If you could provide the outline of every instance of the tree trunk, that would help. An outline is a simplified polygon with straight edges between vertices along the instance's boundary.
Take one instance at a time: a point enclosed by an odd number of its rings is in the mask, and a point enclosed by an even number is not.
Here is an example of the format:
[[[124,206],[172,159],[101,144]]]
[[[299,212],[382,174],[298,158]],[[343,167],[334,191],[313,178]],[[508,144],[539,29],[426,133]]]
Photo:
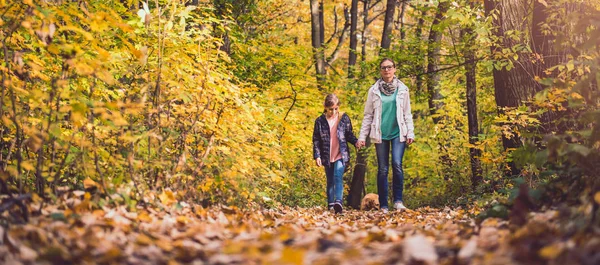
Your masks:
[[[536,59],[534,66],[535,75],[541,79],[554,78],[558,75],[558,70],[548,73],[547,69],[565,61],[567,57],[565,51],[560,51],[556,49],[554,33],[544,33],[543,27],[547,26],[554,32],[564,32],[566,25],[551,25],[547,20],[549,11],[546,5],[542,4],[538,1],[534,1],[533,5],[531,34],[532,51]],[[564,131],[569,129],[554,120],[558,119],[556,112],[548,110],[541,116],[540,134],[545,134]],[[538,83],[538,89],[546,89],[545,85]],[[569,10],[567,6],[564,6],[565,10]]]
[[[218,48],[222,51],[230,55],[231,49],[231,43],[229,38],[228,31],[219,29],[218,25],[215,23],[213,23],[213,30],[215,37],[223,39],[223,44]],[[228,16],[227,11],[228,13],[228,7],[226,1],[218,0],[213,0],[213,4],[215,15],[215,17],[221,20]]]
[[[440,60],[440,52],[442,36],[442,29],[440,29],[440,25],[448,8],[449,8],[450,2],[440,2],[430,29],[428,41],[428,47],[427,56],[428,60],[427,69],[427,87],[429,95],[428,101],[431,115],[435,124],[439,124],[442,120],[442,117],[436,114],[444,105],[442,99],[441,90],[439,85],[440,81],[440,75],[438,72]],[[444,180],[449,181],[454,175],[449,171],[453,166],[452,160],[448,154],[447,149],[442,143],[440,140],[437,148],[440,155],[440,162],[441,162]]]
[[[398,21],[400,33],[400,39],[403,40],[405,39],[406,31],[404,21],[404,16],[406,9],[407,4],[407,0],[402,0],[401,7],[401,9],[398,16]]]
[[[520,58],[514,62],[515,67],[509,70],[504,67],[499,69],[494,67],[493,71],[494,83],[495,99],[499,115],[505,114],[507,108],[516,108],[526,99],[531,89],[536,86],[535,81],[531,78],[527,76],[533,74],[524,66],[529,64]],[[500,4],[493,0],[485,0],[484,5],[486,16],[491,16],[493,12],[496,12],[493,21],[494,28],[493,33],[498,39],[491,47],[491,51],[492,57],[500,54],[503,48],[510,48],[517,44],[522,44],[508,38],[504,38],[504,33],[509,30],[514,30],[523,31],[522,21],[524,20],[524,13],[519,5],[518,0],[500,0]],[[503,133],[502,138],[503,148],[508,152],[521,146],[519,137],[515,134],[511,136]],[[518,175],[519,171],[513,161],[508,164],[508,171],[504,174],[513,175]]]
[[[467,104],[468,126],[469,143],[475,146],[478,142],[478,137],[479,131],[478,126],[476,80],[476,64],[474,46],[475,48],[475,35],[471,26],[467,26],[461,33],[463,37],[462,39],[465,43],[464,47],[465,67]],[[483,181],[481,165],[479,158],[481,155],[481,151],[473,147],[469,148],[471,171],[471,181],[473,192]]]
[[[358,0],[352,0],[350,12],[351,21],[350,34],[350,46],[349,50],[348,73],[348,78],[350,79],[354,77],[354,74],[357,57],[357,31],[358,13],[357,8],[358,10]]]
[[[440,80],[440,76],[438,72],[440,57],[440,51],[442,35],[442,31],[438,28],[443,19],[444,15],[449,7],[450,2],[441,2],[438,7],[435,17],[432,23],[428,41],[428,49],[427,56],[428,60],[427,69],[427,88],[429,95],[429,102],[430,113],[433,117],[433,120],[435,124],[440,123],[441,117],[435,115],[443,106],[442,97],[439,85]]]
[[[396,7],[396,0],[388,0],[387,2],[384,23],[384,29],[382,34],[381,45],[381,50],[389,50],[391,42],[391,37],[393,28],[394,14]]]
[[[357,152],[356,163],[354,168],[353,175],[351,182],[350,188],[347,199],[347,205],[355,209],[359,209],[360,207],[361,201],[364,195],[363,193],[365,184],[366,166],[368,155],[367,151],[370,145],[369,137],[368,137],[364,148]]]
[[[369,23],[368,14],[369,14],[369,10],[370,0],[363,0],[363,13],[362,11],[363,19],[363,27],[361,33],[361,60],[363,63],[366,59],[366,41],[367,39],[365,35],[366,35],[366,31]]]
[[[325,38],[324,33],[325,29],[324,20],[324,5],[323,1],[325,0],[321,0],[319,3],[319,8],[318,10],[320,30],[319,34],[320,36],[321,46],[323,46]]]
[[[320,11],[320,6],[318,0],[310,0],[311,16],[311,34],[312,38],[313,54],[315,62],[317,85],[319,89],[323,89],[322,84],[323,86],[325,75],[325,67],[324,52],[322,46],[323,41],[321,37],[323,29],[321,28]]]
[[[417,56],[418,59],[416,69],[417,74],[416,79],[416,93],[419,93],[418,94],[423,92],[423,74],[425,71],[424,66],[424,62],[422,58],[422,56]],[[420,42],[422,37],[424,24],[424,19],[426,12],[422,11],[420,16],[419,17],[415,34],[416,35],[416,39]],[[418,50],[415,52],[420,53]],[[416,48],[419,49],[418,45]]]

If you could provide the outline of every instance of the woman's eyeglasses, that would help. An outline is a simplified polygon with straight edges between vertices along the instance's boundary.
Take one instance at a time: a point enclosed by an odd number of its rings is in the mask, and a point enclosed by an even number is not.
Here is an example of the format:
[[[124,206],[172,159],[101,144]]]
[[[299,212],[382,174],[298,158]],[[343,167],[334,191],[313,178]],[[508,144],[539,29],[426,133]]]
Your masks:
[[[384,71],[385,71],[395,68],[393,65],[389,65],[387,66],[381,66],[380,69]]]

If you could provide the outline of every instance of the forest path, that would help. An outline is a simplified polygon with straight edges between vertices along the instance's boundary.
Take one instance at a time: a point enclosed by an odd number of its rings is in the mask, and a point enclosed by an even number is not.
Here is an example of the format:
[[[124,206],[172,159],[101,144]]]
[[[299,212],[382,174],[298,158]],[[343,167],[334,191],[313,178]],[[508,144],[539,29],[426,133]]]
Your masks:
[[[0,226],[0,264],[178,264],[182,263],[203,264],[520,264],[542,264],[555,259],[572,246],[557,236],[556,210],[531,215],[528,223],[523,227],[510,229],[507,221],[489,217],[478,225],[472,217],[478,213],[471,209],[445,209],[423,208],[401,212],[359,211],[349,209],[338,215],[321,208],[282,208],[278,210],[261,210],[253,211],[224,206],[207,208],[174,202],[169,208],[139,208],[132,210],[121,207],[91,210],[84,200],[70,202],[61,207],[51,205],[44,208],[41,216],[33,217],[27,224]]]

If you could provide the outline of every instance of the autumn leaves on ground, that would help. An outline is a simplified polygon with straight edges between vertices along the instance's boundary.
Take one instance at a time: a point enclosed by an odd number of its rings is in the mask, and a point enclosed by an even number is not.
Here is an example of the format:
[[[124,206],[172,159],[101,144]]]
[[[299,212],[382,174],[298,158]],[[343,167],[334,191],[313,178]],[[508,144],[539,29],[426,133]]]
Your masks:
[[[600,0],[435,0],[427,1],[361,0],[160,0],[0,1],[0,264],[545,264],[600,264],[600,42]],[[396,61],[395,75],[408,86],[416,137],[403,158],[406,212],[346,210],[338,216],[317,206],[325,203],[325,172],[314,164],[310,139],[315,118],[322,114],[325,94],[336,93],[341,99],[340,109],[352,119],[355,134],[361,124],[368,89],[380,74],[380,60],[386,56]],[[344,183],[352,190],[373,192],[377,189],[375,147],[353,150]]]
[[[60,205],[32,204],[31,209],[40,209],[38,215],[30,218],[29,222],[0,227],[0,258],[6,264],[294,264],[573,264],[598,264],[600,240],[586,224],[588,219],[583,208],[580,213],[566,208],[561,211],[549,210],[532,213],[512,210],[524,216],[510,216],[518,225],[502,219],[491,217],[483,219],[479,208],[466,209],[459,207],[438,209],[427,207],[399,212],[345,210],[342,214],[335,214],[320,207],[310,208],[296,208],[282,207],[278,209],[242,208],[223,206],[203,207],[176,200],[173,193],[165,192],[159,195],[155,206],[141,205],[132,208],[112,205],[101,206],[93,203],[89,192],[75,191],[65,194]],[[517,197],[517,201],[529,199]]]

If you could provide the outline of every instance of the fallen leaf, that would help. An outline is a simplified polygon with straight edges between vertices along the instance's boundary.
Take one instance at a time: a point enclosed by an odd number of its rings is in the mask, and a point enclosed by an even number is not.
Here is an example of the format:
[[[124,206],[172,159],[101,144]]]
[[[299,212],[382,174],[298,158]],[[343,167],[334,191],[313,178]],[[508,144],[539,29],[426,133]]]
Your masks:
[[[426,264],[436,264],[438,260],[438,256],[432,243],[424,236],[419,234],[405,239],[403,251],[404,255],[404,261],[408,263],[415,262],[420,262]]]

